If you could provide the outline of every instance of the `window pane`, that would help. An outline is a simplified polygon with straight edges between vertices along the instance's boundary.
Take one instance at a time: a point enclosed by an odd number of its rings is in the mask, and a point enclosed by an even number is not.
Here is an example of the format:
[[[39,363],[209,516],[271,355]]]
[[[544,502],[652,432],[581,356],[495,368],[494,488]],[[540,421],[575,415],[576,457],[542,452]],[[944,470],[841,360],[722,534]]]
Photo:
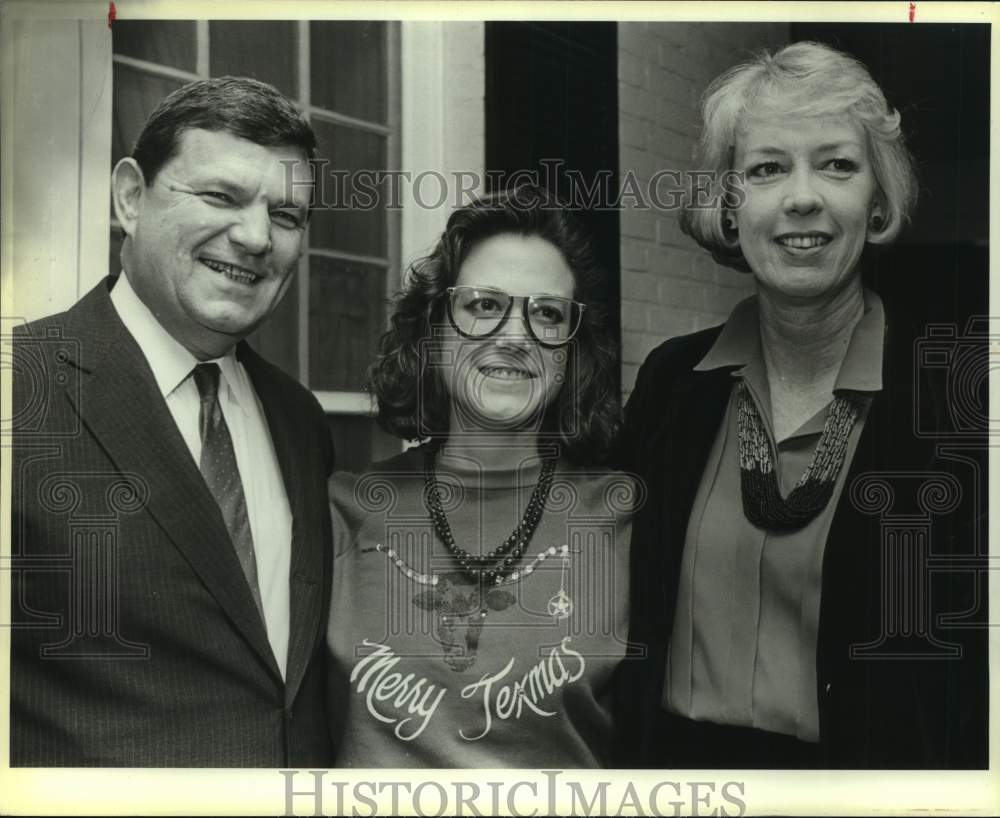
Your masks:
[[[297,380],[299,379],[298,321],[298,289],[301,280],[296,273],[283,299],[263,324],[247,339],[253,348],[265,358]]]
[[[312,123],[319,143],[319,156],[330,161],[319,170],[317,199],[318,205],[311,218],[310,239],[312,246],[383,258],[387,255],[385,202],[387,183],[383,182],[382,192],[374,192],[374,184],[367,185],[354,174],[361,170],[377,172],[386,170],[386,138],[380,135],[330,123],[314,118]],[[345,177],[351,181],[345,184]]]
[[[310,25],[311,65],[311,104],[361,119],[385,123],[387,118],[387,84],[386,23],[382,21],[312,21]]]
[[[374,356],[378,336],[383,327],[386,270],[379,267],[313,255],[310,259],[309,327],[309,387],[315,390],[363,391],[366,371]]]
[[[197,50],[196,45],[196,25],[194,21],[147,20],[139,21],[117,20],[112,27],[113,47],[114,53],[128,56],[192,72],[196,71]]]
[[[150,75],[115,63],[113,78],[113,122],[112,145],[112,167],[121,157],[131,154],[134,143],[151,113],[167,94],[183,85],[183,81]]]
[[[297,51],[296,46],[296,23],[284,21],[228,21],[209,23],[210,76],[249,76],[274,85],[289,97],[296,98]]]

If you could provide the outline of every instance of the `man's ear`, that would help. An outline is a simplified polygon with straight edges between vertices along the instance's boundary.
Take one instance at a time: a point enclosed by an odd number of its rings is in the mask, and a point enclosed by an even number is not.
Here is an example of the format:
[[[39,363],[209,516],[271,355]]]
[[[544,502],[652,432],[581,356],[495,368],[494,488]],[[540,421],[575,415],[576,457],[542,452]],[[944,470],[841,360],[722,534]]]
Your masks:
[[[112,174],[112,197],[116,216],[125,234],[131,237],[134,233],[136,224],[142,205],[142,201],[146,188],[144,177],[141,169],[135,160],[130,157],[125,157],[120,160],[115,167]]]

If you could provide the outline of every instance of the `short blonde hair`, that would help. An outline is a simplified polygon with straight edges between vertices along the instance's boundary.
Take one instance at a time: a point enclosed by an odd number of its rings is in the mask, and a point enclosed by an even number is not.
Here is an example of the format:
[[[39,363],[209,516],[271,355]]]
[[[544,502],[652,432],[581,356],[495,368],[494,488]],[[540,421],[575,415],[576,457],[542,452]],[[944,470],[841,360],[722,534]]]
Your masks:
[[[900,129],[900,114],[887,103],[884,95],[863,64],[855,58],[820,43],[805,41],[791,44],[772,54],[762,50],[751,60],[727,70],[711,83],[702,98],[703,127],[699,141],[695,168],[712,173],[711,207],[694,207],[695,200],[690,198],[681,218],[681,227],[721,263],[746,272],[748,268],[734,231],[724,224],[725,209],[741,195],[733,188],[733,167],[736,139],[746,118],[781,114],[806,117],[849,114],[862,126],[867,138],[868,151],[876,181],[875,197],[881,212],[881,222],[873,222],[868,241],[885,244],[894,240],[908,219],[917,199],[917,182],[912,159]]]

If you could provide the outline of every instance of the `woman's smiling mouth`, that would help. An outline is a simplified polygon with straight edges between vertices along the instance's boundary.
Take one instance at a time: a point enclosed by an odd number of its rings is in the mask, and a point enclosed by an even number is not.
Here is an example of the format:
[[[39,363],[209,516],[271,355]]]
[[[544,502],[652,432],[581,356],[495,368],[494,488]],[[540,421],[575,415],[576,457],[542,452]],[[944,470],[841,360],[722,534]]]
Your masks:
[[[529,380],[538,377],[532,373],[522,369],[505,366],[487,365],[478,367],[479,372],[487,377],[502,380]]]
[[[779,236],[776,240],[782,247],[794,250],[809,250],[824,247],[832,240],[828,234],[810,233],[808,234],[786,234]]]

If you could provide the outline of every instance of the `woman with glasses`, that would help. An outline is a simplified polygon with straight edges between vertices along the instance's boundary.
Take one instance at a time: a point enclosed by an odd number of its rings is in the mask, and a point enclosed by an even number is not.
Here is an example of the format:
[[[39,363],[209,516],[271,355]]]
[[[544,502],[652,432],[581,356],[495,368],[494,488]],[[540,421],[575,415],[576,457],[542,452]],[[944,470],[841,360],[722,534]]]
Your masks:
[[[334,592],[328,637],[331,666],[332,729],[341,767],[592,767],[607,764],[611,729],[609,691],[612,672],[625,653],[629,518],[636,487],[625,475],[600,469],[618,425],[613,343],[590,296],[599,273],[583,233],[571,214],[541,188],[521,187],[457,209],[431,255],[412,266],[369,376],[381,427],[418,445],[360,475],[338,473],[330,483],[335,532]]]

